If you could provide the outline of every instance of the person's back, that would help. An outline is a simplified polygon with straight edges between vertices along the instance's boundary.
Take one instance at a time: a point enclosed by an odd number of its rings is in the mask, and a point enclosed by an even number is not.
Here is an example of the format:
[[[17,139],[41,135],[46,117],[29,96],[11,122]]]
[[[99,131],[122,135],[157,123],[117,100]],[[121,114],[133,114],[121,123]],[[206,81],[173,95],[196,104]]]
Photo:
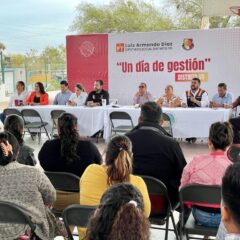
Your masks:
[[[100,204],[92,216],[89,221],[87,234],[86,239],[91,240],[150,240],[150,233],[149,229],[150,225],[149,221],[143,213],[144,205],[143,197],[137,188],[128,183],[122,183],[120,184],[116,184],[112,186],[105,192],[101,198]]]
[[[10,140],[11,144],[4,140],[5,136],[8,136],[4,133],[0,133],[0,140],[1,147],[0,154],[0,201],[4,201],[13,203],[22,208],[31,218],[32,222],[36,224],[36,229],[35,231],[38,237],[44,240],[54,239],[55,236],[62,235],[62,227],[60,223],[58,223],[56,219],[48,207],[53,205],[56,197],[56,193],[54,188],[47,177],[37,168],[21,164],[15,161],[18,150],[17,140],[15,138]],[[11,240],[23,235],[28,228],[24,225],[16,224],[0,224],[0,239]]]
[[[142,122],[134,129],[126,134],[130,139],[132,141],[134,158],[133,173],[137,175],[142,175],[151,176],[156,178],[160,180],[167,186],[172,203],[176,203],[178,199],[178,188],[180,184],[180,180],[183,169],[186,164],[186,162],[181,149],[177,141],[170,137],[165,135],[165,131],[159,125],[160,120],[161,116],[161,109],[156,103],[152,102],[148,102],[143,105],[141,109],[141,116]]]

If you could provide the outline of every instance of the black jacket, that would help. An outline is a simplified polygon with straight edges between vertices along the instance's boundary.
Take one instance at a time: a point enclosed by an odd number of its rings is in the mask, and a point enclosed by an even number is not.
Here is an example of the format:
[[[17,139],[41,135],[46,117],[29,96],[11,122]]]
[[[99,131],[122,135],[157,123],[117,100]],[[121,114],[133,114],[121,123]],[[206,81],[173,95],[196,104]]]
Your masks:
[[[61,144],[60,139],[53,139],[55,140],[46,141],[42,147],[40,151],[38,156],[40,164],[45,171],[66,172],[72,173],[80,177],[89,165],[94,163],[101,164],[102,160],[101,156],[96,146],[92,142],[79,140],[77,148],[77,153],[79,157],[78,161],[73,162],[70,164],[66,163],[65,159],[61,157]]]
[[[182,174],[183,169],[186,165],[186,161],[178,142],[172,138],[166,135],[166,131],[162,127],[157,124],[144,122],[146,123],[141,123],[135,128],[131,131],[126,134],[132,142],[133,146],[133,153],[134,159],[133,163],[134,175],[142,175],[151,176],[156,178],[162,181],[167,186],[171,202],[174,204],[178,201],[178,189],[180,185],[180,181]]]

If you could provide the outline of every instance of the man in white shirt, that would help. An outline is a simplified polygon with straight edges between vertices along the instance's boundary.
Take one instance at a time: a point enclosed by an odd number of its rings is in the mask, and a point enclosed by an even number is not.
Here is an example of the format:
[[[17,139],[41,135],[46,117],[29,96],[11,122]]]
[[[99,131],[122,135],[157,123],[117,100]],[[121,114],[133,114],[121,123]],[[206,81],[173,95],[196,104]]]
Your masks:
[[[18,81],[16,85],[16,91],[10,98],[8,105],[8,107],[13,107],[25,105],[25,101],[28,95],[28,94],[25,90],[25,83],[22,81]],[[6,117],[2,112],[0,115],[0,119],[4,124],[5,117]]]
[[[193,78],[191,82],[191,89],[187,91],[186,91],[182,98],[182,106],[185,107],[207,107],[209,103],[209,100],[208,95],[206,91],[200,88],[201,82],[199,78]]]

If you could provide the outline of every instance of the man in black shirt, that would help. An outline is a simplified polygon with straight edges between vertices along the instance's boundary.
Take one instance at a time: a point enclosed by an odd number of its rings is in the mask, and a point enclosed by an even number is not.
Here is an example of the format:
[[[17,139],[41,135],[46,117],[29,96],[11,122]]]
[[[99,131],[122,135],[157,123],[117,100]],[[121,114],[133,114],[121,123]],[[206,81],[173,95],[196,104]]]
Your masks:
[[[86,101],[86,105],[89,106],[101,106],[102,104],[102,100],[105,99],[107,105],[108,103],[109,105],[109,93],[103,89],[103,81],[101,80],[96,80],[94,83],[94,90],[91,92],[89,94]]]
[[[178,198],[178,189],[180,185],[180,181],[182,174],[183,169],[186,165],[186,161],[183,154],[178,142],[168,135],[164,129],[160,125],[161,118],[162,114],[162,109],[154,102],[147,102],[141,106],[141,122],[131,131],[126,134],[132,142],[134,159],[133,164],[133,173],[137,175],[145,175],[154,177],[160,180],[167,186],[169,194],[170,199],[173,205],[177,204]]]

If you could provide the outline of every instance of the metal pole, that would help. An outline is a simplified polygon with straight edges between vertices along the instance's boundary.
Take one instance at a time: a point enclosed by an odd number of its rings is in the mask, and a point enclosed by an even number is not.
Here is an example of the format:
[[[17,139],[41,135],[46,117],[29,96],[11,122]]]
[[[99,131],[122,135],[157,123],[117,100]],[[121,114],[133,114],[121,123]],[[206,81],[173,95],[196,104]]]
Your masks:
[[[0,51],[1,61],[1,65],[2,79],[2,83],[5,83],[4,73],[4,69],[3,58],[2,51]]]

